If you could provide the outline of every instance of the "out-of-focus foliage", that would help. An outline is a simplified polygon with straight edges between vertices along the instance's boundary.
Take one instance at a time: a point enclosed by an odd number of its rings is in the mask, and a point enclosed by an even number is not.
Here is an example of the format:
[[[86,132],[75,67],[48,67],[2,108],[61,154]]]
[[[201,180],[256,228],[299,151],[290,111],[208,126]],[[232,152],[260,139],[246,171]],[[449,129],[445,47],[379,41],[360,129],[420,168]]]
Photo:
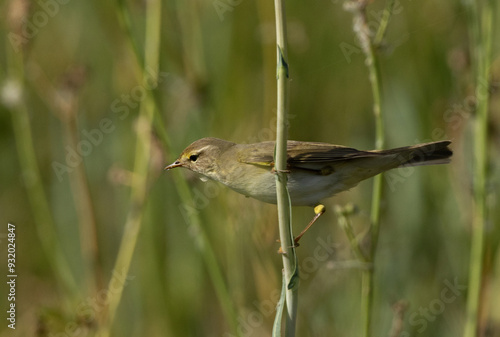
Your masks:
[[[159,86],[147,87],[136,78],[134,53],[120,22],[115,2],[44,0],[32,2],[9,0],[1,4],[0,60],[0,241],[4,257],[8,220],[17,225],[17,330],[8,329],[4,318],[0,336],[92,336],[106,304],[106,293],[130,206],[129,197],[138,122],[138,107],[149,90],[155,95],[171,146],[166,149],[153,133],[150,180],[141,232],[113,329],[115,336],[235,336],[268,336],[271,332],[275,306],[281,285],[281,267],[275,206],[263,204],[213,183],[203,183],[188,171],[178,175],[162,171],[190,142],[208,135],[243,143],[275,139],[276,61],[273,2],[269,1],[189,0],[163,3]],[[463,328],[470,240],[471,206],[471,128],[475,98],[469,50],[470,44],[465,10],[459,1],[397,1],[380,54],[384,89],[387,148],[450,138],[454,154],[451,165],[394,171],[386,175],[381,229],[376,266],[373,336],[389,336],[393,323],[398,321],[397,308],[405,307],[401,336],[459,336]],[[374,148],[372,100],[363,54],[355,41],[351,16],[338,1],[287,2],[290,79],[290,139],[328,142],[366,149]],[[360,211],[352,219],[355,232],[362,234],[369,222],[371,185],[370,180],[327,201],[327,212],[304,238],[298,251],[302,273],[297,336],[356,336],[360,330],[360,271],[332,209],[335,204],[355,203]],[[499,211],[500,73],[500,26],[496,20],[490,89],[491,97],[488,238],[483,322],[493,336],[500,334],[498,238]],[[43,223],[34,213],[26,187],[33,173],[22,168],[12,118],[20,99],[27,110],[35,152],[44,191],[57,231],[56,238],[78,286],[72,291],[62,287],[43,246]],[[199,229],[190,222],[196,213],[223,275],[236,321],[236,331],[231,327],[203,257],[206,247],[199,244]],[[97,279],[88,280],[89,270],[83,256],[90,247],[82,247],[81,216],[94,217],[97,235],[89,240],[98,248]],[[144,49],[145,2],[126,2],[130,10],[132,34],[139,51]],[[299,207],[292,211],[296,234],[313,216],[311,209]],[[78,171],[85,174],[93,214],[81,213],[85,198],[80,193]],[[187,179],[194,203],[182,204],[174,179]],[[375,0],[368,10],[369,23],[376,29],[385,3]],[[7,308],[6,283],[0,282],[2,308]],[[11,68],[20,62],[23,66],[22,78]],[[6,275],[6,258],[1,258],[1,274]],[[24,90],[19,93],[19,80],[24,81]]]

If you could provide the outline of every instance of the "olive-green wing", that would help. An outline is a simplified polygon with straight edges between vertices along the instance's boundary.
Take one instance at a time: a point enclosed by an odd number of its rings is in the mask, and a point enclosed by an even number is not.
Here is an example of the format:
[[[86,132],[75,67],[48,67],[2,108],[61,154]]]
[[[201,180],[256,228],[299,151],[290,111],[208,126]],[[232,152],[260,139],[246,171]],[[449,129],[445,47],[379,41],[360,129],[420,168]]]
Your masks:
[[[288,161],[290,164],[309,163],[331,163],[357,158],[372,157],[378,155],[371,152],[365,151],[360,151],[353,148],[324,143],[312,142],[290,142],[288,148],[288,154],[289,158]]]
[[[299,167],[301,163],[306,164],[311,163],[324,164],[336,162],[348,159],[377,156],[377,154],[365,151],[360,151],[353,148],[316,142],[310,142],[288,141],[287,154],[287,161],[289,165]],[[242,148],[239,152],[239,161],[245,163],[262,166],[273,166],[274,156],[274,142],[265,142],[256,144],[240,145]]]
[[[448,147],[451,141],[442,141],[377,151],[360,151],[352,148],[324,143],[288,141],[287,160],[288,168],[313,171],[323,175],[329,174],[339,169],[344,165],[353,165],[359,169],[366,169],[365,179],[376,174],[390,169],[407,165],[420,165],[443,164],[449,162],[452,152]],[[266,142],[257,144],[237,145],[244,147],[240,154],[240,162],[267,167],[273,167],[274,142]]]
[[[250,144],[238,144],[238,160],[243,163],[261,166],[267,166],[271,167],[274,166],[274,146],[275,142],[260,142],[262,143]]]

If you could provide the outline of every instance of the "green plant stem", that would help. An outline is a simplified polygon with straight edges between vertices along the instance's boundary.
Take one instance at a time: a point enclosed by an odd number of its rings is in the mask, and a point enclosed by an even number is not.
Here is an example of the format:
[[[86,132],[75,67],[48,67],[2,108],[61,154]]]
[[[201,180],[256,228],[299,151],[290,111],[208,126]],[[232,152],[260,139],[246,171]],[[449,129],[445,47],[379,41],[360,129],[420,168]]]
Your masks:
[[[485,240],[485,228],[487,216],[486,207],[487,162],[488,164],[487,150],[488,113],[489,103],[489,75],[491,59],[491,54],[493,11],[494,1],[484,1],[481,14],[477,7],[477,2],[469,0],[470,21],[473,45],[472,51],[476,75],[476,93],[477,109],[474,124],[474,212],[473,216],[471,247],[469,269],[469,285],[466,309],[466,322],[464,332],[465,337],[481,336],[483,332],[479,324],[483,263]]]
[[[371,326],[371,315],[373,304],[373,298],[374,266],[380,229],[380,207],[383,191],[383,174],[379,174],[374,178],[372,195],[371,214],[371,231],[370,254],[371,268],[363,271],[362,282],[363,293],[365,294],[364,316],[364,336],[370,336]],[[375,144],[377,149],[383,149],[385,144],[383,117],[381,107],[381,84],[380,71],[377,58],[373,52],[373,47],[369,49],[371,53],[367,58],[372,60],[368,64],[373,97],[374,99],[373,108],[376,124],[376,140]]]
[[[385,144],[385,135],[382,111],[382,86],[379,62],[374,49],[374,45],[370,35],[366,14],[367,1],[355,2],[354,1],[346,4],[348,10],[352,11],[354,15],[353,22],[353,28],[359,40],[366,59],[365,63],[368,67],[370,84],[371,84],[373,100],[373,111],[375,119],[375,128],[376,134],[375,145],[376,149],[383,149]],[[383,187],[382,189],[383,173],[374,177],[372,196],[370,224],[370,252],[367,260],[371,263],[371,267],[362,272],[362,287],[361,320],[363,328],[362,336],[368,337],[371,333],[371,317],[373,304],[374,282],[374,265],[380,228],[380,205],[382,197]],[[389,10],[387,15],[383,21],[384,23],[379,30],[380,40],[383,37],[392,9],[388,3]]]
[[[99,255],[96,219],[86,172],[85,165],[82,164],[75,167],[73,173],[69,175],[71,189],[78,217],[80,240],[80,246],[85,275],[85,281],[88,294],[93,294],[102,287],[102,274],[99,265]],[[71,148],[76,149],[79,142],[77,120],[77,102],[76,93],[70,93],[67,104],[59,104],[57,108],[60,112],[64,130],[64,140]]]
[[[287,142],[288,120],[287,116],[288,112],[288,75],[289,71],[287,61],[286,26],[286,14],[284,1],[280,0],[275,0],[276,33],[277,43],[277,132],[275,154],[276,186],[280,239],[283,254],[282,255],[284,270],[283,278],[284,276],[287,285],[286,294],[286,323],[285,336],[290,337],[295,336],[295,332],[298,298],[298,272],[296,264],[297,259],[294,246],[291,218],[291,207],[289,194],[287,188]]]
[[[117,0],[116,4],[117,8],[118,19],[122,29],[125,33],[125,36],[134,57],[136,57],[136,64],[135,62],[136,67],[140,69],[144,69],[145,65],[143,61],[143,56],[133,36],[132,26],[131,22],[130,13],[128,9],[127,4],[125,0]]]
[[[102,288],[103,282],[101,269],[99,263],[99,251],[97,233],[97,223],[88,180],[85,165],[81,164],[74,167],[72,172],[68,174],[73,200],[77,214],[82,264],[84,275],[83,282],[88,293],[85,296],[94,294],[97,290]],[[63,139],[65,145],[76,150],[80,141],[77,119],[79,102],[78,95],[79,85],[75,86],[70,86],[61,83],[56,88],[45,76],[39,76],[30,82],[31,87],[35,89],[40,97],[50,109],[61,121],[64,136]],[[71,71],[66,75],[70,75]]]
[[[217,262],[214,250],[210,243],[204,230],[198,213],[192,213],[190,216],[190,221],[189,225],[196,228],[196,246],[200,251],[213,284],[223,312],[233,334],[237,334],[237,315],[232,303],[232,299],[220,268]],[[135,69],[139,77],[146,73],[146,65],[141,54],[136,42],[133,38],[130,15],[126,3],[122,0],[118,0],[117,5],[119,21],[126,36],[129,46],[135,57]],[[147,100],[154,104],[154,114],[153,127],[161,143],[164,148],[172,148],[171,143],[159,112],[159,105],[158,101],[151,91],[147,91]],[[193,198],[188,185],[181,173],[175,170],[170,174],[174,174],[174,183],[183,204],[189,205],[193,204]],[[157,10],[158,16],[161,10]],[[147,63],[148,67],[151,64]]]
[[[155,105],[151,95],[148,95],[141,104],[137,125],[137,138],[135,152],[135,159],[131,185],[131,200],[130,210],[125,221],[124,232],[113,271],[126,275],[128,273],[140,230],[144,213],[150,162],[151,142]],[[159,54],[161,19],[161,0],[149,0],[147,4],[146,15],[145,48],[144,58],[148,68],[153,70],[154,74],[148,74],[156,77],[150,79],[156,82],[159,69]],[[125,284],[124,282],[117,282],[112,278],[109,285],[109,303],[103,326],[99,335],[107,337],[111,334],[111,329],[118,306],[120,302]],[[146,78],[145,72],[142,77]]]
[[[54,273],[55,280],[63,286],[70,298],[76,298],[78,291],[78,287],[57,237],[57,230],[44,189],[42,180],[35,153],[34,141],[32,135],[32,131],[29,119],[28,110],[25,103],[24,93],[24,69],[23,56],[22,52],[15,54],[10,46],[5,49],[9,51],[7,55],[9,73],[8,74],[9,78],[18,88],[20,97],[18,101],[13,103],[11,107],[12,117],[12,123],[19,161],[27,195],[31,206],[39,239],[47,259]]]
[[[200,85],[204,83],[206,79],[206,67],[203,56],[204,56],[202,30],[200,26],[201,21],[199,14],[199,7],[197,1],[191,1],[177,0],[175,4],[181,33],[184,37],[181,41],[183,56],[184,71],[189,82],[195,86],[198,91]]]
[[[395,4],[395,0],[387,0],[386,2],[386,6],[384,10],[382,18],[377,31],[373,40],[373,45],[378,48],[382,42],[386,32],[390,18],[394,9]]]
[[[369,263],[359,243],[359,241],[356,237],[352,228],[351,217],[353,215],[352,206],[348,204],[346,207],[342,207],[338,206],[335,208],[335,212],[338,218],[339,225],[344,231],[349,241],[350,246],[359,262],[365,265]]]
[[[224,279],[222,271],[218,264],[215,252],[201,223],[201,220],[198,212],[192,212],[189,216],[189,222],[188,224],[191,228],[190,232],[196,233],[195,240],[195,246],[200,252],[202,256],[213,285],[224,315],[233,334],[237,336],[237,326],[238,328],[237,313],[233,304],[231,295],[229,292],[228,287]],[[188,184],[181,171],[174,170],[169,173],[174,175],[173,182],[183,204],[188,205],[193,205],[193,197]],[[162,121],[157,108],[155,116],[154,125],[156,133],[162,144],[165,148],[172,148],[170,140],[163,125]]]

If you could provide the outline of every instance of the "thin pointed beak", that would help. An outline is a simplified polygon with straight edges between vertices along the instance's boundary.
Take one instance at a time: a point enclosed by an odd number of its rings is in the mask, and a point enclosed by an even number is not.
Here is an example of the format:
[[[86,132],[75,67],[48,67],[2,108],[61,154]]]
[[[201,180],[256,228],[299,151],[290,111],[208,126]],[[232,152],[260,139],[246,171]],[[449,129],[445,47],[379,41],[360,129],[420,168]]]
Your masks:
[[[178,167],[182,167],[182,163],[177,160],[173,163],[165,167],[164,170],[168,170]]]

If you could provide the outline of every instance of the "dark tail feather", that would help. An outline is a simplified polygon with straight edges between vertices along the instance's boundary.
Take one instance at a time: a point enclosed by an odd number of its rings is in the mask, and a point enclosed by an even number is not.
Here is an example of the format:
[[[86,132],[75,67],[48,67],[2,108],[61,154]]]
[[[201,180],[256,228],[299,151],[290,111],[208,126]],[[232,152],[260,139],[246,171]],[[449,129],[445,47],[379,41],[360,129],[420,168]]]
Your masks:
[[[400,166],[413,166],[426,165],[445,164],[450,162],[450,158],[453,153],[448,147],[451,141],[438,141],[434,142],[404,147],[383,151],[381,152],[388,154],[400,154],[401,162]]]

